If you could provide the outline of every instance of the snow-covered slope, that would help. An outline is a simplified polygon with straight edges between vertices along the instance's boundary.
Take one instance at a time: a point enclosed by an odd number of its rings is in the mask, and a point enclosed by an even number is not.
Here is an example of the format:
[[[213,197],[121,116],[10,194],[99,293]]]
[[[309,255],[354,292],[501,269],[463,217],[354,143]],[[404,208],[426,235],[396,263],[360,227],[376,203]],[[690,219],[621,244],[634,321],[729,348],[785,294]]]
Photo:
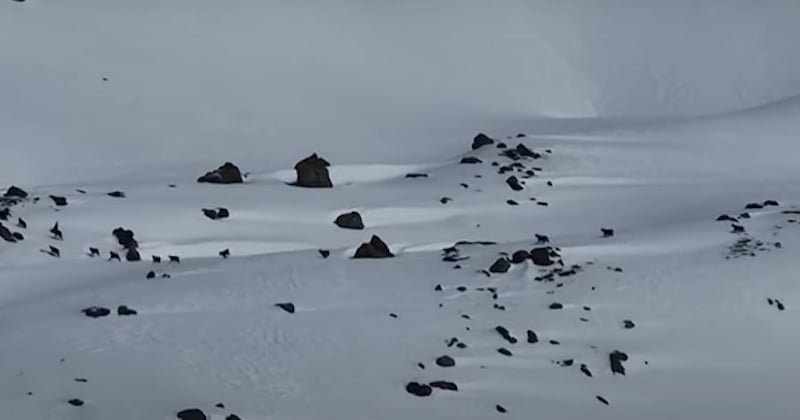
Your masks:
[[[773,419],[797,417],[800,374],[796,363],[800,197],[797,135],[800,131],[800,56],[794,50],[800,6],[788,1],[471,1],[162,1],[0,2],[0,140],[2,189],[14,183],[30,193],[2,224],[26,239],[0,245],[0,417],[23,419],[172,419],[182,409],[197,407],[216,420],[234,413],[244,419],[651,419]],[[535,234],[547,234],[566,267],[515,263],[507,273],[484,273],[500,256],[537,247]],[[295,161],[315,151],[331,161],[332,189],[293,188]],[[133,229],[145,262],[105,262],[109,251],[121,251],[110,231],[118,226]],[[229,159],[249,174],[240,185],[197,184],[195,178]],[[392,259],[362,260],[349,258],[371,235],[380,235],[396,255]],[[428,398],[408,394],[406,384],[451,381],[459,391],[434,390]],[[362,214],[365,230],[341,230],[332,221],[352,209]],[[520,143],[542,155],[538,159],[501,156],[500,140],[512,149]],[[494,136],[497,143],[474,150],[469,146],[478,130]],[[610,354],[626,352],[625,375],[612,373]],[[443,261],[443,250],[460,241],[488,241],[457,246],[460,261]],[[201,208],[229,208],[230,219],[208,220]],[[90,319],[80,310],[95,305],[112,309],[110,316]],[[117,316],[119,304],[139,311],[137,316]],[[452,356],[454,367],[437,367],[437,357]],[[54,207],[50,194],[67,197],[68,206]],[[57,221],[64,238],[56,241],[48,231]],[[59,259],[39,252],[52,246],[61,250]],[[506,179],[514,175],[524,184],[512,191]],[[463,157],[479,157],[480,164],[459,164]],[[101,259],[85,255],[91,246],[101,250]],[[747,202],[778,204],[745,210]],[[600,228],[614,228],[615,236],[603,238]],[[294,314],[274,305],[293,302]],[[737,221],[714,221],[722,213]]]

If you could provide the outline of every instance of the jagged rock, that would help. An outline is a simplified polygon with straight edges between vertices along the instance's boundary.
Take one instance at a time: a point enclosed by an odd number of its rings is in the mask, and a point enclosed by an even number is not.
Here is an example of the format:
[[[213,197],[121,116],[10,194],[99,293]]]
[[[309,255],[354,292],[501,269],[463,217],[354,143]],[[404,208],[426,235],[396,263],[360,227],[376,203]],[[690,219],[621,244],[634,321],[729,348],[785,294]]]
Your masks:
[[[56,206],[60,207],[67,206],[68,204],[66,197],[60,196],[50,195],[49,198],[53,201]]]
[[[512,176],[508,178],[507,177],[506,182],[513,191],[520,191],[524,189],[522,185],[519,182],[518,178],[514,176]]]
[[[504,273],[508,272],[511,267],[510,262],[506,258],[502,257],[495,261],[489,269],[489,272],[494,273]]]
[[[338,227],[346,229],[363,230],[365,226],[364,225],[361,215],[355,211],[350,212],[342,214],[337,217],[334,222]]]
[[[445,355],[438,357],[435,362],[437,366],[446,368],[453,367],[454,367],[456,363],[454,359],[452,357]]]
[[[538,247],[530,250],[530,257],[534,264],[538,266],[551,266],[556,262],[551,258],[558,257],[558,253],[551,247]]]
[[[539,340],[537,335],[534,331],[530,330],[527,330],[527,343],[532,344],[536,344]]]
[[[297,174],[297,182],[293,185],[309,188],[333,188],[328,169],[330,163],[315,153],[310,156],[298,162],[294,168]]]
[[[406,391],[409,393],[418,397],[426,397],[432,395],[432,389],[429,385],[421,384],[415,382],[411,382],[406,385]]]
[[[609,358],[611,369],[614,374],[618,374],[625,375],[625,369],[621,362],[628,361],[628,355],[621,351],[615,350],[614,352],[610,353]]]
[[[482,147],[493,144],[495,141],[483,133],[480,133],[474,137],[472,145],[472,150],[476,150]]]
[[[394,257],[394,255],[384,241],[380,239],[377,235],[373,235],[369,242],[362,243],[356,252],[353,258],[387,258]]]
[[[107,308],[94,306],[83,309],[81,312],[87,316],[87,317],[94,318],[104,317],[110,315],[111,311]]]
[[[295,312],[295,306],[293,303],[287,302],[285,303],[278,303],[274,305],[278,307],[290,314],[294,314]]]
[[[208,419],[204,412],[196,408],[189,409],[183,410],[177,413],[177,418],[181,420],[206,420]]]
[[[530,258],[530,254],[528,251],[522,250],[518,250],[512,254],[511,261],[514,264],[520,264],[524,262],[528,259]]]
[[[237,166],[230,162],[225,162],[224,164],[215,170],[208,172],[197,179],[197,183],[231,184],[243,182],[242,174]]]
[[[11,185],[6,191],[3,196],[3,197],[8,198],[16,198],[23,199],[28,197],[28,193],[24,190],[18,187]]]
[[[457,392],[458,390],[458,386],[454,382],[444,381],[434,381],[429,384],[430,387],[439,389],[444,390]]]
[[[133,316],[138,315],[138,312],[124,305],[121,305],[117,308],[117,312],[118,316]]]

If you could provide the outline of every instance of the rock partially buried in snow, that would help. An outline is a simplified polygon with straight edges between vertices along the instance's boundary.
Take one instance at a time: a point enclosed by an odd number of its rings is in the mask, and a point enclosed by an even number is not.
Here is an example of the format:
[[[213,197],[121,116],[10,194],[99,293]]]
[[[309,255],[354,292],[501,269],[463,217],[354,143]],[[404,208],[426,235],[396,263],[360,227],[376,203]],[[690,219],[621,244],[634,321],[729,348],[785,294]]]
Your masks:
[[[363,259],[386,258],[394,257],[394,254],[390,250],[387,244],[380,238],[376,235],[373,235],[369,242],[362,243],[352,258]]]
[[[482,163],[482,160],[476,157],[464,157],[460,160],[460,164],[478,164]]]
[[[4,194],[5,199],[6,198],[16,198],[23,199],[28,197],[28,193],[24,190],[18,187],[12,185],[8,188]]]
[[[49,198],[53,201],[56,206],[60,207],[67,206],[68,204],[66,197],[60,196],[50,195]]]
[[[616,374],[625,375],[626,373],[625,369],[621,362],[628,361],[628,356],[626,353],[616,350],[614,352],[610,353],[609,358],[612,373]]]
[[[540,247],[530,250],[530,257],[534,264],[538,266],[549,266],[554,264],[555,262],[552,258],[558,256],[558,253],[551,247]]]
[[[297,174],[297,182],[293,185],[309,188],[332,188],[333,184],[330,178],[328,169],[330,163],[315,153],[310,156],[298,162],[294,168]]]
[[[208,172],[197,179],[198,183],[229,184],[242,183],[243,179],[239,168],[231,162],[225,162],[224,164],[215,170]]]
[[[104,317],[110,315],[111,311],[107,308],[94,306],[83,309],[81,312],[85,314],[87,317],[94,318]]]
[[[508,272],[511,267],[510,262],[506,258],[502,257],[497,260],[492,265],[489,269],[489,272],[499,274]]]
[[[454,382],[444,381],[434,381],[429,384],[430,387],[435,388],[442,390],[444,390],[456,392],[458,391],[458,386]]]
[[[473,138],[472,149],[476,150],[482,147],[490,145],[494,143],[494,140],[489,137],[485,133],[480,133]]]
[[[411,394],[418,397],[426,397],[432,395],[432,389],[430,385],[420,384],[416,382],[411,382],[406,385],[406,391]]]
[[[445,355],[438,357],[435,362],[437,366],[446,368],[453,367],[454,367],[456,363],[454,359],[452,357]]]
[[[67,403],[75,407],[80,407],[84,405],[84,401],[80,399],[74,398],[76,399],[70,399]]]
[[[196,408],[189,409],[183,410],[177,413],[177,418],[181,420],[206,420],[208,419],[204,412]]]
[[[364,225],[361,215],[355,211],[350,212],[342,214],[337,217],[334,222],[337,226],[344,229],[363,230],[365,226]]]
[[[117,308],[117,312],[118,316],[132,316],[139,315],[137,311],[130,308],[125,305],[122,305]]]
[[[286,303],[278,303],[274,305],[278,307],[290,314],[294,314],[295,312],[295,306],[294,304],[289,302],[284,302]]]

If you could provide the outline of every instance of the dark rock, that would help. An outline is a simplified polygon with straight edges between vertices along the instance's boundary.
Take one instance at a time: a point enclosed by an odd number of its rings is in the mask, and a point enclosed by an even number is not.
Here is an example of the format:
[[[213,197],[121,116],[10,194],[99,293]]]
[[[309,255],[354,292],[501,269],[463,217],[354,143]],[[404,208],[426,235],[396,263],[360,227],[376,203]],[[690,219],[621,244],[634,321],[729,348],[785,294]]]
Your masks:
[[[84,378],[75,378],[74,381],[80,383],[88,383],[88,380]]]
[[[139,252],[134,248],[128,248],[126,252],[126,260],[130,262],[140,261],[141,260],[141,256]]]
[[[330,255],[330,251],[325,249],[319,249],[318,252],[322,258],[328,258]]]
[[[462,293],[467,291],[468,290],[467,287],[463,286],[458,286],[456,290]]]
[[[452,357],[445,355],[438,357],[435,362],[437,366],[445,368],[454,367],[456,363],[454,359]],[[452,343],[455,344],[457,343]]]
[[[113,251],[109,251],[109,256],[108,261],[116,260],[117,261],[121,261],[120,255],[117,253]]]
[[[216,210],[212,209],[202,209],[204,216],[212,220],[217,220],[218,218],[218,214]]]
[[[552,266],[555,262],[552,258],[558,256],[558,253],[551,247],[538,247],[530,250],[530,257],[534,264],[538,266]]]
[[[767,200],[763,202],[763,206],[767,207],[768,206],[779,206],[779,203],[775,200]]]
[[[494,273],[504,273],[508,272],[511,267],[510,262],[506,258],[502,257],[495,261],[489,269],[489,272]]]
[[[392,318],[397,319],[398,317],[398,315],[394,313],[391,313],[388,315]]]
[[[506,204],[512,206],[516,206],[520,204],[517,201],[510,199],[506,201]]]
[[[777,309],[780,311],[784,311],[785,310],[785,306],[784,305],[780,300],[776,299],[775,301]]]
[[[546,244],[550,243],[550,240],[548,236],[546,235],[535,234],[537,244]]]
[[[152,279],[156,277],[156,273],[153,271],[149,271],[146,276],[147,279]]]
[[[520,264],[524,262],[528,259],[530,258],[530,254],[528,251],[524,250],[518,250],[512,254],[511,261],[514,264]]]
[[[172,263],[180,263],[181,261],[180,256],[170,255],[168,257],[169,262]]]
[[[592,372],[589,369],[587,365],[583,364],[581,364],[580,369],[580,371],[586,375],[586,376],[591,377],[593,376]]]
[[[8,198],[13,198],[24,199],[28,197],[28,193],[24,190],[18,187],[11,185],[6,191],[3,196],[3,197]]]
[[[418,397],[426,397],[432,395],[432,390],[431,386],[424,384],[420,384],[416,382],[411,382],[406,385],[406,391],[411,394]]]
[[[483,133],[480,133],[474,137],[472,145],[472,149],[475,150],[488,145],[494,144],[494,140],[489,137]]]
[[[748,203],[745,207],[745,209],[762,209],[764,206],[762,204],[753,202],[754,203]]]
[[[6,221],[10,218],[11,214],[10,209],[8,208],[0,208],[0,220]]]
[[[224,409],[225,407],[226,406],[222,403],[219,403],[215,404],[216,409],[217,408]]]
[[[243,420],[240,417],[235,414],[231,414],[225,418],[227,419],[225,420]]]
[[[499,149],[506,149],[508,147],[506,143],[502,142],[498,142],[496,146]]]
[[[218,207],[220,208],[217,208],[217,218],[220,219],[225,219],[230,217],[230,211],[226,208],[222,207]]]
[[[500,413],[507,413],[507,409],[499,404],[495,406],[497,412],[498,411]]]
[[[297,182],[293,185],[309,188],[332,188],[333,184],[330,178],[328,169],[330,163],[315,153],[310,156],[298,162],[294,168],[297,174]]]
[[[208,419],[204,412],[196,408],[189,409],[183,410],[177,413],[177,418],[181,420],[206,420]]]
[[[162,261],[161,257],[156,255],[152,255],[151,258],[152,258],[152,262],[155,264],[161,263]]]
[[[507,185],[514,191],[520,191],[524,189],[524,188],[519,182],[518,178],[514,176],[512,176],[506,179],[506,181]]]
[[[735,218],[726,214],[723,214],[716,218],[716,221],[725,221],[738,222],[738,219]]]
[[[515,150],[520,156],[533,158],[534,159],[538,159],[542,156],[540,154],[535,152],[524,145],[524,144],[521,143],[516,146]]]
[[[133,316],[138,315],[138,312],[124,305],[121,305],[117,308],[117,312],[118,316]]]
[[[502,355],[509,357],[513,356],[512,352],[509,350],[505,348],[500,348],[496,351]]]
[[[355,211],[350,212],[342,214],[337,217],[334,222],[338,227],[345,229],[363,230],[365,226],[364,225],[361,215]]]
[[[24,240],[24,236],[21,233],[17,232],[13,232],[12,235],[13,238],[18,241],[22,241]]]
[[[536,204],[540,206],[549,206],[549,203],[542,201],[538,201]]]
[[[518,340],[510,334],[509,330],[502,326],[498,326],[494,328],[496,329],[495,330],[500,336],[511,344],[516,344]]]
[[[527,330],[527,343],[532,344],[536,344],[539,340],[537,335],[534,331],[530,330]]]
[[[125,198],[126,196],[124,192],[120,191],[115,191],[107,193],[108,196],[115,198]]]
[[[225,162],[224,164],[215,170],[208,172],[197,179],[198,183],[229,184],[242,183],[243,179],[239,168],[231,162]]]
[[[601,396],[596,396],[596,399],[602,403],[606,405],[610,405],[608,400]]]
[[[429,384],[430,387],[439,389],[444,390],[457,392],[458,391],[458,387],[455,383],[447,381],[434,381]]]
[[[424,173],[409,173],[405,175],[405,178],[415,179],[416,178],[427,178],[428,176],[428,174]]]
[[[84,405],[84,401],[76,398],[77,399],[71,399],[68,401],[68,405],[69,404],[76,407],[80,407]]]
[[[563,309],[563,304],[556,302],[549,304],[549,309],[552,310],[559,310]]]
[[[369,242],[362,243],[360,247],[357,250],[353,258],[387,258],[394,257],[394,255],[384,241],[374,234]]]
[[[554,186],[553,185],[552,181],[547,181],[546,185],[550,187]]]
[[[574,359],[565,359],[558,363],[560,366],[565,367],[571,367],[574,363]]]
[[[453,201],[453,199],[449,197],[443,197],[440,199],[440,203],[443,204],[447,204],[448,202]]]
[[[0,223],[0,238],[4,239],[5,241],[13,243],[17,242],[16,238],[14,238],[13,233],[6,227]]]
[[[731,232],[734,233],[744,233],[745,231],[745,230],[744,226],[740,225],[732,224],[731,227],[732,228]]]
[[[91,318],[95,318],[104,317],[110,315],[111,311],[103,307],[93,306],[81,310],[82,313]]]
[[[750,219],[751,217],[749,213],[748,212],[744,212],[739,215],[740,218],[746,219]]]
[[[127,249],[136,248],[138,247],[138,242],[134,238],[134,232],[131,230],[125,229],[121,227],[117,227],[111,232],[121,246]]]
[[[295,305],[292,303],[287,303],[278,303],[274,305],[282,309],[290,314],[294,314],[295,312]]]
[[[53,235],[54,238],[59,240],[63,240],[63,234],[59,227],[59,224],[60,223],[56,222],[49,232]]]
[[[605,238],[613,237],[615,232],[614,233],[614,229],[605,228],[601,228],[602,236]]]
[[[442,284],[438,284],[435,288],[434,290],[438,292],[444,291],[443,290],[443,289],[441,285]]]
[[[484,162],[480,159],[476,157],[464,157],[460,160],[460,164],[480,164]]]
[[[614,352],[610,353],[609,358],[611,369],[614,374],[618,374],[625,375],[625,369],[621,362],[628,361],[628,355],[622,352],[615,350]]]
[[[18,221],[17,226],[23,229],[25,229],[27,228],[27,224],[21,217],[17,219],[19,220]]]
[[[229,249],[224,249],[218,253],[223,259],[227,259],[231,254]]]
[[[55,205],[60,207],[67,206],[68,202],[66,198],[62,196],[60,196],[50,195],[49,198],[53,201]]]

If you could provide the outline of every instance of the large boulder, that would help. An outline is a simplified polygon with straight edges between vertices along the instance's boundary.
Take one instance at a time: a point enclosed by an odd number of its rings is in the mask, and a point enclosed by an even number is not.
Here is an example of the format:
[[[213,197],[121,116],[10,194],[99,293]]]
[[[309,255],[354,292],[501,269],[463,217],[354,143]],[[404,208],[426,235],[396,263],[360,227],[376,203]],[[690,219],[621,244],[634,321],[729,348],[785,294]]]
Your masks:
[[[394,255],[384,241],[374,234],[369,242],[362,243],[360,247],[357,250],[353,258],[387,258],[394,257]]]
[[[531,250],[530,257],[535,265],[540,266],[548,266],[553,265],[556,261],[552,258],[558,257],[558,253],[551,247],[539,247]]]
[[[293,185],[309,188],[332,188],[333,184],[330,178],[328,168],[331,163],[320,157],[315,153],[297,163],[294,168],[297,174],[297,182]]]
[[[493,144],[495,141],[483,133],[480,133],[474,137],[472,145],[472,150],[476,150],[482,147]]]
[[[4,197],[9,198],[18,198],[22,199],[27,198],[28,194],[28,193],[20,188],[15,186],[12,186],[8,188],[4,194]]]
[[[342,214],[338,216],[334,222],[337,226],[341,228],[348,229],[363,230],[365,226],[364,225],[361,215],[355,211],[350,212]]]
[[[237,183],[242,183],[243,179],[239,168],[231,162],[226,162],[221,166],[213,171],[208,172],[196,180],[199,183],[232,184]]]

